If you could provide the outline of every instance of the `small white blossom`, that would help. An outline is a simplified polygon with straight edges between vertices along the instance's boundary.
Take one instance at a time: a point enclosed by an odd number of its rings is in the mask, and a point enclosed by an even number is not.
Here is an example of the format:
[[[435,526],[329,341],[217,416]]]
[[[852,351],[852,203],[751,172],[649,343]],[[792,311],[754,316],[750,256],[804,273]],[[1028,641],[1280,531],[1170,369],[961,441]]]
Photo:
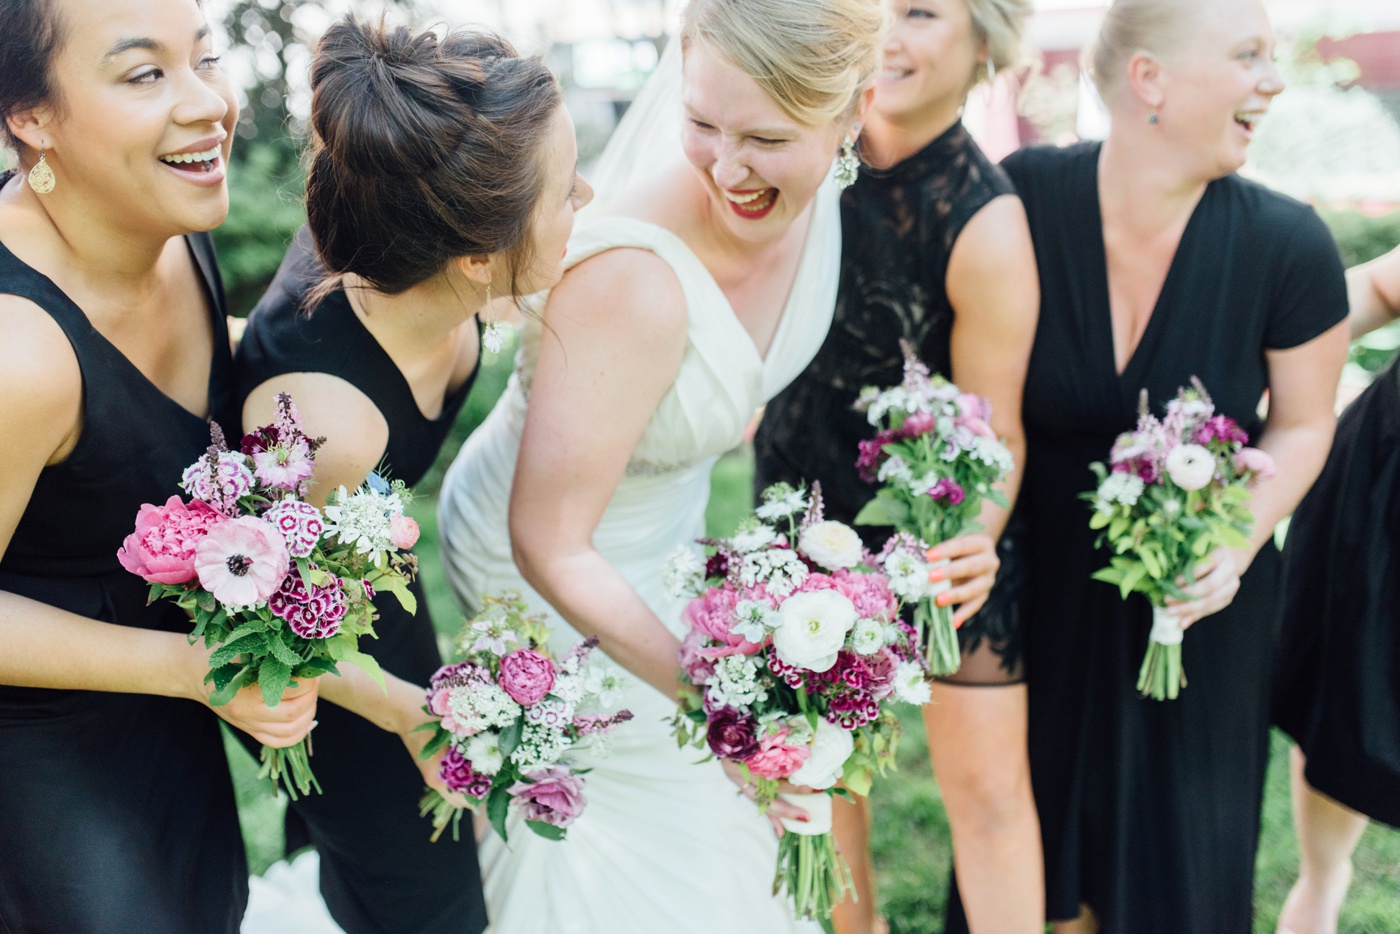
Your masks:
[[[584,679],[576,674],[566,674],[558,671],[553,687],[549,690],[551,694],[560,699],[571,704],[578,704],[583,698],[586,692]]]
[[[349,494],[342,485],[333,504],[325,506],[324,514],[328,522],[325,534],[335,534],[342,544],[352,545],[359,554],[372,554],[375,565],[381,564],[383,552],[392,548],[390,529],[392,520],[403,514],[403,505],[397,493],[382,493],[366,487]]]
[[[894,693],[901,701],[920,706],[925,704],[931,699],[931,690],[924,676],[922,668],[917,663],[905,661],[897,666],[894,679]]]
[[[876,620],[863,618],[857,622],[852,634],[852,646],[857,653],[866,656],[873,655],[883,648],[886,643],[886,625]]]
[[[463,749],[463,754],[470,760],[473,770],[484,775],[495,775],[505,762],[499,746],[499,735],[492,732],[483,732],[475,735],[468,739]]]
[[[768,693],[762,679],[759,664],[752,656],[732,655],[716,660],[714,675],[707,684],[706,691],[712,703],[721,706],[746,707],[768,698]]]
[[[540,723],[526,723],[520,743],[510,757],[521,773],[544,769],[557,764],[561,756],[569,749],[570,743],[561,728]]]
[[[473,734],[482,730],[508,726],[520,716],[521,706],[496,684],[485,681],[475,682],[450,692],[447,703],[449,715],[461,735]]]
[[[778,612],[765,603],[757,601],[740,600],[735,607],[735,620],[731,627],[731,631],[752,643],[761,643],[778,624],[781,618]]]
[[[596,699],[597,703],[604,708],[615,707],[621,699],[624,682],[618,669],[602,662],[594,661],[588,667],[584,676],[585,693]]]
[[[1008,450],[1002,442],[976,435],[972,443],[971,456],[982,463],[1002,473],[1009,473],[1014,467],[1014,460]]]
[[[1116,504],[1131,507],[1135,505],[1145,488],[1144,482],[1136,475],[1123,472],[1116,472],[1109,474],[1095,493],[1095,509],[1100,512],[1111,512]]]
[[[928,564],[919,557],[901,547],[885,558],[884,567],[890,581],[891,590],[903,600],[918,600],[924,596],[928,581]]]
[[[890,455],[886,461],[880,465],[876,478],[882,483],[894,480],[908,485],[914,482],[911,469],[906,461],[898,455]]]
[[[663,585],[668,595],[677,598],[693,595],[702,588],[704,580],[705,562],[701,555],[689,546],[681,545],[676,548],[667,560],[667,565],[663,575]]]
[[[767,521],[772,521],[789,517],[804,512],[809,506],[808,498],[801,489],[791,489],[783,495],[769,498],[765,492],[765,501],[755,509],[755,513],[758,518]]]
[[[746,529],[742,529],[729,539],[730,545],[741,554],[746,554],[766,548],[777,541],[777,535],[771,527],[764,525],[755,525]]]
[[[746,586],[753,586],[762,583],[775,598],[782,599],[794,592],[806,579],[809,573],[806,565],[794,551],[787,549],[775,549],[745,554],[740,572],[741,582]]]

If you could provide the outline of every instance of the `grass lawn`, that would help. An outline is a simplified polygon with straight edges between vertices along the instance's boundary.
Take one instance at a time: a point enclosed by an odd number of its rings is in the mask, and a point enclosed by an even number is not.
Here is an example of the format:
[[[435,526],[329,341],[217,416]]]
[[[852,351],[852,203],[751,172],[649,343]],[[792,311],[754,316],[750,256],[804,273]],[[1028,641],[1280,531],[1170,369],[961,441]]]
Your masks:
[[[915,716],[907,718],[899,756],[900,770],[877,782],[872,798],[875,816],[872,846],[879,879],[881,904],[895,934],[930,934],[941,930],[950,855],[949,831],[938,790],[932,778],[922,728]],[[1290,820],[1286,738],[1274,734],[1263,811],[1263,831],[1256,869],[1256,930],[1257,934],[1273,933],[1278,910],[1297,870],[1298,858]],[[1355,880],[1341,921],[1340,934],[1395,934],[1400,931],[1400,831],[1372,825],[1355,854]],[[230,756],[251,867],[260,873],[278,856],[281,846],[280,819],[284,803],[274,797],[269,783],[256,781],[256,764],[241,746],[229,742]],[[743,452],[722,458],[712,477],[712,500],[706,517],[712,534],[727,534],[750,508],[751,458]],[[416,500],[412,509],[424,532],[419,551],[429,606],[440,631],[452,632],[458,621],[437,560],[435,499],[429,495]],[[493,398],[504,380],[500,365],[482,374]],[[464,419],[478,418],[486,407],[474,394]],[[438,471],[424,485],[432,489]]]

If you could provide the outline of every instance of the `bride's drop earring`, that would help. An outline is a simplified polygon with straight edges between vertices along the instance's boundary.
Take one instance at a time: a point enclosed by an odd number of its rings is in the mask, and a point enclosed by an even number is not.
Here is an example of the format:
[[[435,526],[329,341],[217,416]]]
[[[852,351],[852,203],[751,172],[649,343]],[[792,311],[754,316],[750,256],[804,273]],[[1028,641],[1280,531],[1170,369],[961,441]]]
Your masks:
[[[492,302],[492,290],[488,282],[486,292],[486,300],[481,312],[482,316],[486,319],[481,338],[481,342],[484,349],[493,354],[499,353],[503,346],[504,334],[504,327],[500,322],[489,316]]]
[[[51,168],[46,164],[46,150],[41,150],[40,160],[31,168],[27,176],[28,186],[37,194],[44,195],[53,191],[56,184],[56,178]]]
[[[855,150],[853,136],[848,136],[844,142],[835,162],[834,180],[840,189],[845,189],[854,184],[857,178],[860,162]],[[858,126],[854,132],[858,132]]]

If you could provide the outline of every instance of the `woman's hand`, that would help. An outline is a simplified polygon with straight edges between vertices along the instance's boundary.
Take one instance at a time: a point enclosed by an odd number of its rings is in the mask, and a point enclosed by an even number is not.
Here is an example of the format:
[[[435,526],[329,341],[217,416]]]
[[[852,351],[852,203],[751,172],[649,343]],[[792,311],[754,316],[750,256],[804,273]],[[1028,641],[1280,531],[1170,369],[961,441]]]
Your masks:
[[[260,688],[256,685],[251,685],[238,691],[227,705],[214,705],[209,703],[210,685],[201,682],[194,695],[220,717],[264,745],[277,748],[290,747],[302,740],[317,723],[314,719],[318,694],[319,678],[301,678],[296,680],[296,687],[289,687],[276,707],[271,709],[263,701]]]
[[[423,730],[416,731],[412,728],[399,733],[400,737],[421,774],[426,785],[436,791],[449,803],[455,807],[462,808],[467,807],[467,800],[463,795],[451,792],[439,774],[439,767],[446,748],[425,759],[420,757],[420,753],[434,735],[433,731]]]
[[[1217,548],[1195,567],[1196,582],[1187,587],[1184,578],[1178,578],[1177,582],[1192,599],[1186,600],[1168,597],[1166,601],[1167,607],[1178,620],[1183,630],[1189,628],[1195,621],[1223,610],[1232,602],[1240,586],[1240,580],[1254,557],[1251,549]]]
[[[782,822],[785,819],[807,822],[810,818],[805,810],[779,798],[775,799],[764,813],[772,826],[776,836],[781,837],[785,831]],[[745,778],[743,767],[738,763],[729,759],[720,759],[721,763],[726,775],[739,789],[739,793],[751,800],[755,800],[757,788],[755,784]],[[779,784],[778,794],[803,794],[810,793],[811,789],[803,788],[784,781]]]
[[[960,626],[984,605],[994,584],[1000,561],[997,555],[995,542],[988,534],[976,533],[947,540],[926,552],[927,560],[934,562],[946,559],[948,563],[931,569],[929,579],[932,584],[947,580],[952,587],[937,597],[935,602],[940,606],[959,605],[952,619],[955,626]]]

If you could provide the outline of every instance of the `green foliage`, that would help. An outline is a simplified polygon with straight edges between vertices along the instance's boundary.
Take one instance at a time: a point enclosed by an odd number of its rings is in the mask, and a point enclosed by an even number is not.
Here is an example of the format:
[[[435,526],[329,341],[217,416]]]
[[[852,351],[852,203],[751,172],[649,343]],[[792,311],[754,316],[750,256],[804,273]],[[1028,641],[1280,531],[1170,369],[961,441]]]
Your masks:
[[[227,219],[213,234],[231,311],[238,316],[246,315],[262,295],[281,262],[292,236],[306,221],[302,201],[304,181],[301,169],[278,147],[240,141],[233,151],[246,150],[244,157],[231,166],[229,176],[230,209]]]

